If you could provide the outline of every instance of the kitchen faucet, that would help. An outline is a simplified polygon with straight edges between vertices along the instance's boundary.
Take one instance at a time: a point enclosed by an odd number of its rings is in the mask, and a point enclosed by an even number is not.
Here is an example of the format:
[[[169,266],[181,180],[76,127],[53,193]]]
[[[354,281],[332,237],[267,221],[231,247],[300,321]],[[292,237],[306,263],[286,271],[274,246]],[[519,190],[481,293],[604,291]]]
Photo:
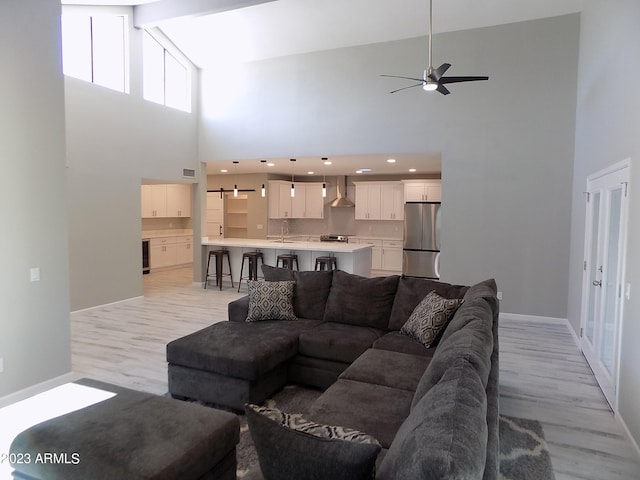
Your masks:
[[[284,238],[285,234],[288,235],[289,235],[289,225],[287,220],[283,220],[282,222],[281,229],[281,242],[284,243]]]

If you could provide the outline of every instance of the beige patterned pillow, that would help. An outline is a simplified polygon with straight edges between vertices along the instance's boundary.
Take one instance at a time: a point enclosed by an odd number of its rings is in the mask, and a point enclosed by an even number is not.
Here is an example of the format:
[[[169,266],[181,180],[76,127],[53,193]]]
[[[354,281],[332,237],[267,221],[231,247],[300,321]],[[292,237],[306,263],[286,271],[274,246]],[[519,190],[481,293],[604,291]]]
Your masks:
[[[453,317],[456,311],[463,302],[463,299],[448,299],[441,296],[434,291],[430,291],[425,297],[416,307],[407,321],[401,328],[400,332],[417,340],[427,348],[430,348]]]
[[[248,280],[249,306],[246,322],[253,322],[267,320],[296,320],[296,317],[293,306],[294,281],[284,281],[272,282]]]

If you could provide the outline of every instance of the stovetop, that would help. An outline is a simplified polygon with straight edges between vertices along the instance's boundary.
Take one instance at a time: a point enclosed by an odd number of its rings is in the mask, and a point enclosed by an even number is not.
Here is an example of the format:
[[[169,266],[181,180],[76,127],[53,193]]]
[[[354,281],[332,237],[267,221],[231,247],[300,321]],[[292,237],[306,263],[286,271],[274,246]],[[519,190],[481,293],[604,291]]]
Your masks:
[[[320,237],[320,241],[323,242],[339,242],[348,243],[348,235],[334,234],[328,234],[326,235],[321,235]]]

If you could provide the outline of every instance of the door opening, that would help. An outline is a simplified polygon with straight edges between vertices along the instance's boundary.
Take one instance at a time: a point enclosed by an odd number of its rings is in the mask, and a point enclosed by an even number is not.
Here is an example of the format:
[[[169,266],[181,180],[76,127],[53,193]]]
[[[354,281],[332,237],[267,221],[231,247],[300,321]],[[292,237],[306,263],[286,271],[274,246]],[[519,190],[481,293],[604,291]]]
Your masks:
[[[626,251],[627,217],[629,180],[629,162],[625,161],[587,177],[586,202],[585,245],[582,294],[581,332],[580,339],[582,350],[607,400],[614,411],[617,409],[617,395],[620,336],[623,315],[624,297],[627,290],[624,271]]]

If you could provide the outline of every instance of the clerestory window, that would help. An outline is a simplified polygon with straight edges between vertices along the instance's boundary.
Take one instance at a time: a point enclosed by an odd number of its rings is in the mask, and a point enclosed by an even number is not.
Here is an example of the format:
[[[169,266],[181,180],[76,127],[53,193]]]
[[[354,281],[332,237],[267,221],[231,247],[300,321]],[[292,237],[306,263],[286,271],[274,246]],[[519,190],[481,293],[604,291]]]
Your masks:
[[[146,30],[144,34],[143,53],[144,57],[143,68],[143,79],[144,99],[188,112],[191,112],[190,83],[190,69],[174,55],[170,52],[152,35]]]
[[[122,92],[128,93],[129,89],[128,81],[127,54],[128,49],[127,32],[127,17],[122,15],[93,15],[63,14],[61,20],[62,31],[63,71],[66,75]]]

